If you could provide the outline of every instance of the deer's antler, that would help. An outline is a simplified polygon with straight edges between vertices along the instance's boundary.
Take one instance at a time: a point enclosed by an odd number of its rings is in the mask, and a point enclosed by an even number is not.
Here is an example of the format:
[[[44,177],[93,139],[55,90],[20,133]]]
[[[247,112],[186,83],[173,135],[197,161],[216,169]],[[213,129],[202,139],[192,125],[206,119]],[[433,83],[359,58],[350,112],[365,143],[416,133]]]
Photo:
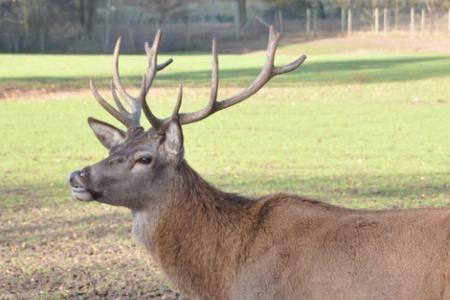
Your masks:
[[[221,110],[236,104],[246,99],[258,91],[272,78],[277,75],[283,74],[294,70],[300,66],[305,61],[306,57],[305,55],[300,56],[298,59],[286,65],[277,67],[274,64],[275,55],[280,39],[280,33],[274,31],[273,26],[270,26],[269,38],[266,55],[266,61],[259,74],[253,82],[249,86],[233,96],[219,101],[217,100],[218,82],[218,59],[216,42],[213,38],[212,47],[212,54],[213,58],[211,82],[211,90],[209,102],[206,107],[198,111],[189,113],[183,113],[179,114],[179,120],[182,125],[199,121]]]
[[[121,82],[119,72],[119,58],[121,41],[120,37],[116,43],[113,56],[113,79],[111,83],[111,90],[114,101],[117,107],[117,109],[107,102],[99,93],[92,78],[90,81],[90,87],[94,96],[101,106],[129,129],[135,127],[141,127],[140,122],[141,110],[143,110],[153,127],[158,127],[161,125],[161,121],[152,114],[146,102],[146,96],[151,86],[157,72],[163,69],[170,64],[174,60],[170,59],[159,65],[157,63],[157,58],[161,36],[161,32],[159,29],[155,36],[151,49],[146,42],[145,47],[148,59],[148,69],[142,80],[140,91],[138,97],[133,97],[126,91]],[[129,106],[131,111],[129,113],[121,102],[117,91],[125,99]]]
[[[276,67],[274,63],[276,51],[280,38],[280,33],[274,31],[271,25],[266,55],[266,61],[259,74],[253,82],[247,87],[234,96],[221,100],[217,100],[219,76],[217,47],[215,38],[212,41],[212,53],[213,61],[212,66],[210,99],[206,107],[198,111],[187,113],[179,113],[182,96],[182,87],[180,86],[177,104],[171,117],[163,119],[160,119],[153,114],[146,100],[146,96],[152,84],[157,72],[163,69],[171,63],[172,58],[160,65],[157,64],[157,58],[162,31],[158,30],[151,48],[146,42],[145,49],[148,59],[148,69],[142,80],[140,92],[138,97],[133,97],[127,93],[120,80],[119,71],[119,61],[120,39],[118,39],[114,52],[113,77],[111,85],[112,95],[118,109],[116,109],[100,96],[94,84],[94,82],[91,78],[91,89],[98,102],[113,116],[129,128],[134,127],[139,127],[140,115],[142,110],[154,129],[158,129],[169,120],[173,118],[177,118],[181,124],[189,124],[206,118],[214,113],[243,101],[258,91],[272,78],[277,75],[283,74],[294,70],[300,66],[306,59],[305,55],[300,56],[299,58],[287,65]],[[127,111],[120,101],[117,91],[125,98],[131,108],[131,112]]]

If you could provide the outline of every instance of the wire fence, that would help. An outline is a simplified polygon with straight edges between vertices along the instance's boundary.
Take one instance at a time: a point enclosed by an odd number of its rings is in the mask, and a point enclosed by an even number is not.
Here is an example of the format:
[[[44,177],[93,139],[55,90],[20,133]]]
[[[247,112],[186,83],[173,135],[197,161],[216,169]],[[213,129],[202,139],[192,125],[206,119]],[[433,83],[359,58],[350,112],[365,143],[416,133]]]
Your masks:
[[[277,30],[285,33],[299,35],[350,35],[357,32],[387,35],[400,32],[414,35],[437,34],[450,34],[450,9],[443,8],[430,11],[424,7],[378,8],[367,9],[361,8],[344,8],[332,5],[321,9],[308,8],[290,9],[253,1],[247,8],[245,21],[242,22],[237,2],[212,1],[208,2],[185,1],[168,15],[163,16],[149,8],[131,4],[124,5],[113,0],[106,0],[95,8],[95,21],[90,32],[87,36],[75,19],[71,19],[61,23],[50,25],[44,21],[26,25],[20,18],[20,10],[15,16],[20,20],[13,22],[0,12],[0,52],[57,52],[92,53],[109,52],[118,36],[123,36],[125,52],[140,52],[145,41],[151,40],[154,32],[159,28],[163,29],[165,34],[162,50],[176,51],[189,50],[203,50],[210,46],[206,42],[213,35],[225,40],[259,39],[266,34],[269,24],[273,24]]]

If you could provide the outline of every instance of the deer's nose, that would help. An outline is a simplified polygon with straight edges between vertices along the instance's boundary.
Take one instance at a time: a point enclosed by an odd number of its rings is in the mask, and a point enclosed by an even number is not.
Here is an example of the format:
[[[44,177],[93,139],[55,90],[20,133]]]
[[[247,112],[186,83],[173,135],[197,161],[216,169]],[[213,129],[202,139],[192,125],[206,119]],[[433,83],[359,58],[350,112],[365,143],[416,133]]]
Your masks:
[[[70,174],[69,179],[69,183],[74,187],[78,187],[83,185],[83,180],[84,180],[88,177],[89,173],[89,168],[83,168],[85,169],[75,171]]]
[[[91,170],[87,167],[88,168],[85,168],[78,172],[80,173],[78,175],[82,178],[84,178],[88,176],[90,171]]]

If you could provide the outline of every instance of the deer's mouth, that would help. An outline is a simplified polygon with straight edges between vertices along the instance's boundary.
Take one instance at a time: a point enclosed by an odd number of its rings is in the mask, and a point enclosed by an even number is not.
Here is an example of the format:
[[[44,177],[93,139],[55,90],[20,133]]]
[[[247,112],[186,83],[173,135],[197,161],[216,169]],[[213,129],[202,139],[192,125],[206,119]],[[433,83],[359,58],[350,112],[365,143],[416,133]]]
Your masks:
[[[76,199],[76,200],[85,201],[89,201],[96,200],[102,197],[102,193],[101,192],[93,191],[84,187],[83,187],[77,186],[79,187],[72,187],[71,194],[72,192],[72,197]]]
[[[94,200],[94,198],[92,194],[86,188],[82,187],[72,187],[72,197],[78,200],[83,201],[89,201]]]
[[[86,179],[89,175],[88,171],[82,170],[84,171],[76,171],[70,174],[69,179],[69,183],[71,187],[71,193],[73,198],[82,201],[90,201],[95,200],[101,197],[101,192],[96,192],[86,187],[86,182],[85,184]]]

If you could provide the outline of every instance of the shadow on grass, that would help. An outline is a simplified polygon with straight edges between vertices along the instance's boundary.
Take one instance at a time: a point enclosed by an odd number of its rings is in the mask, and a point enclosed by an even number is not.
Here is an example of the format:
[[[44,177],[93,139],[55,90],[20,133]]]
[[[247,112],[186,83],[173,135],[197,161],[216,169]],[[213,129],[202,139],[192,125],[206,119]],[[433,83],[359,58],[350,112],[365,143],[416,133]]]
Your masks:
[[[161,279],[150,267],[148,255],[139,256],[130,240],[130,215],[127,209],[105,209],[106,205],[91,203],[69,202],[63,187],[51,182],[42,182],[36,185],[0,187],[0,200],[7,196],[17,200],[21,207],[18,211],[3,211],[0,215],[0,265],[3,257],[6,271],[0,278],[0,297],[8,295],[25,299],[34,297],[37,291],[41,291],[46,298],[117,298],[138,299],[147,298],[158,299],[158,288],[165,285]],[[223,180],[214,180],[218,186],[230,191],[248,191],[260,194],[279,191],[309,195],[352,207],[365,207],[369,203],[381,202],[373,206],[382,207],[407,207],[413,202],[413,206],[441,205],[450,203],[450,172],[437,172],[422,174],[393,174],[385,176],[374,176],[351,174],[345,176],[329,177],[324,176],[307,178],[295,176],[268,178],[263,176],[253,177],[245,173],[241,179],[227,182],[228,174],[218,175]],[[42,207],[35,210],[27,209],[26,202],[33,203],[35,195],[52,195],[47,200],[41,203]],[[51,199],[65,199],[66,203],[54,204]],[[353,204],[346,201],[354,198]],[[429,202],[438,198],[440,202]],[[53,198],[59,193],[59,197]]]
[[[421,57],[381,57],[370,59],[348,59],[328,61],[307,61],[299,70],[275,79],[271,86],[286,86],[305,83],[316,84],[333,84],[371,83],[408,81],[439,77],[448,77],[450,68],[450,56],[423,56]],[[9,88],[60,88],[64,89],[71,88],[87,88],[89,77],[36,77],[30,76],[18,79],[14,78],[2,78],[2,86]],[[158,76],[158,86],[174,86],[181,82],[194,86],[209,86],[210,74],[209,64],[203,71],[187,71],[171,73],[163,73]],[[260,68],[244,68],[226,69],[220,71],[221,86],[245,86],[254,80]],[[95,76],[97,85],[103,87],[109,87],[111,77]],[[141,75],[123,77],[124,83],[137,85],[141,79]]]
[[[306,179],[298,177],[269,178],[260,178],[248,180],[242,179],[239,183],[234,185],[234,188],[240,191],[245,191],[246,187],[251,186],[253,190],[265,190],[272,193],[281,192],[285,192],[308,196],[312,195],[320,200],[332,202],[343,205],[351,204],[352,207],[364,207],[368,204],[381,208],[390,208],[394,207],[398,208],[414,206],[431,206],[446,204],[450,203],[450,173],[443,173],[412,174],[408,175],[403,174],[384,176],[360,176],[357,174],[351,174],[344,176],[317,177]],[[435,203],[426,200],[444,199],[444,201]],[[380,201],[381,206],[376,203]]]
[[[241,192],[252,195],[257,191],[258,195],[281,192],[296,194],[319,199],[324,201],[355,208],[397,208],[446,205],[450,204],[450,173],[429,173],[425,174],[395,174],[387,176],[361,176],[354,174],[337,177],[323,177],[303,178],[294,176],[273,178],[244,176],[237,182],[227,182],[227,173],[220,177],[224,180],[213,180],[218,187],[230,192]],[[0,217],[11,222],[0,224],[1,233],[0,244],[19,242],[29,240],[50,239],[55,240],[66,237],[71,232],[82,232],[88,238],[104,237],[109,235],[120,236],[125,236],[129,234],[131,218],[127,209],[117,210],[110,212],[104,210],[104,204],[71,202],[66,194],[57,198],[50,197],[36,206],[42,206],[35,210],[30,209],[26,203],[35,204],[34,194],[48,194],[52,188],[50,183],[39,184],[27,186],[25,190],[36,191],[30,194],[16,193],[10,191],[22,191],[14,187],[0,188],[0,198],[4,199],[6,195],[15,201],[16,205],[11,206]],[[53,199],[60,199],[56,205]],[[57,188],[60,194],[63,190]],[[47,209],[53,213],[46,213]],[[16,212],[19,217],[15,217]]]
[[[286,74],[274,80],[272,85],[281,86],[306,83],[315,84],[325,83],[336,84],[365,83],[394,82],[418,80],[429,78],[449,76],[450,64],[450,57],[442,57],[412,57],[390,58],[360,59],[353,59],[336,61],[306,62],[301,66],[299,70]],[[225,85],[234,85],[238,86],[250,83],[256,76],[260,70],[259,68],[242,68],[238,69],[220,70],[220,76],[221,82]],[[197,83],[204,81],[203,85],[208,82],[210,74],[209,70],[194,72],[182,72],[171,74],[165,74],[158,79],[163,82],[178,81]]]
[[[229,192],[240,192],[251,195],[259,195],[280,192],[308,195],[328,196],[323,200],[329,200],[345,198],[352,198],[361,203],[369,201],[373,198],[389,200],[397,199],[401,200],[416,199],[422,199],[425,206],[427,198],[445,198],[450,200],[450,172],[436,172],[438,173],[408,174],[393,174],[382,176],[376,176],[357,174],[351,174],[339,176],[323,176],[307,178],[299,176],[283,176],[271,178],[263,176],[256,177],[252,175],[242,174],[237,180],[227,174],[217,175],[212,178],[204,178],[222,189]],[[0,204],[0,209],[20,210],[24,211],[49,205],[65,205],[71,201],[74,207],[80,203],[70,199],[68,188],[64,183],[41,182],[37,184],[16,186],[0,187],[0,199],[4,199]],[[80,219],[79,223],[95,222],[95,216]],[[70,221],[68,225],[75,225],[74,221]],[[105,205],[94,203],[84,205]],[[120,217],[111,214],[111,218]]]
[[[8,226],[2,225],[0,226],[2,234],[0,238],[0,245],[5,244],[18,243],[26,241],[52,240],[54,241],[63,238],[69,238],[73,232],[82,232],[86,238],[104,238],[109,235],[124,236],[128,235],[128,230],[126,226],[131,219],[130,214],[124,209],[123,213],[105,213],[101,215],[92,215],[72,217],[68,213],[65,218],[49,216],[42,216],[38,217],[30,214],[30,220],[37,219],[32,225],[26,225],[12,224]]]

